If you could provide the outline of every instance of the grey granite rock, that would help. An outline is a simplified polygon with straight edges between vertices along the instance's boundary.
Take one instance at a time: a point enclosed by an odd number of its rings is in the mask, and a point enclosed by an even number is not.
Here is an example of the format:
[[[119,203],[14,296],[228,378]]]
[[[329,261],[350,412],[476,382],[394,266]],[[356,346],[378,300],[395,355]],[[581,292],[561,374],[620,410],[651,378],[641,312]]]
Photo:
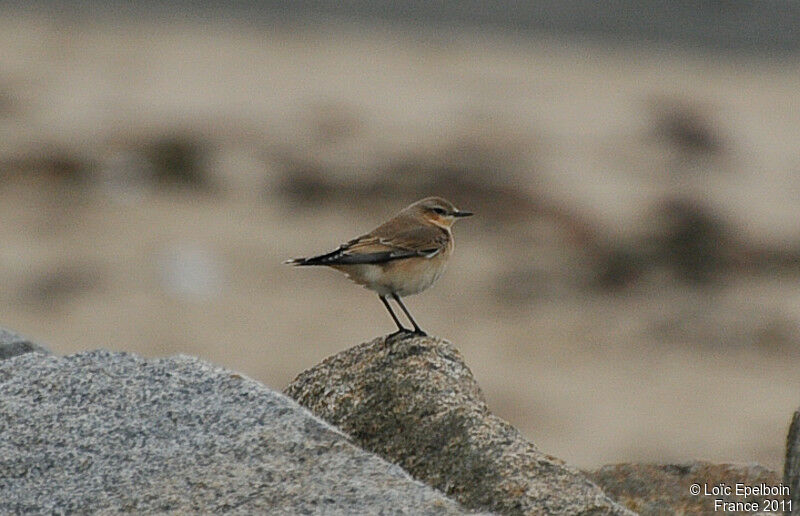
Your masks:
[[[540,451],[509,424],[490,413],[475,379],[456,349],[445,341],[436,338],[407,336],[388,340],[380,338],[339,353],[300,375],[287,387],[286,392],[317,415],[351,435],[362,447],[402,466],[416,478],[443,491],[469,508],[494,511],[501,514],[631,514],[628,510],[614,502],[583,474],[559,460]]]
[[[750,511],[751,505],[744,511],[730,511],[715,507],[716,499],[730,503],[756,503],[759,509],[764,509],[766,500],[776,500],[776,507],[780,509],[783,496],[765,496],[761,495],[737,496],[735,490],[736,483],[757,488],[762,485],[780,487],[779,474],[757,464],[716,464],[698,461],[684,464],[620,464],[604,466],[587,474],[612,497],[643,516],[665,516],[678,514],[749,514],[762,511]],[[731,493],[718,496],[691,494],[690,487],[695,483],[703,490],[708,489],[710,493],[716,485],[724,484],[731,487]]]
[[[794,413],[787,438],[786,447],[786,452],[783,483],[789,487],[791,496],[792,507],[795,513],[800,513],[800,410]]]
[[[7,359],[25,353],[33,352],[49,354],[49,351],[43,347],[9,330],[0,327],[0,360]]]
[[[402,469],[354,446],[345,436],[286,397],[254,381],[189,357],[149,360],[122,353],[96,351],[65,357],[29,353],[0,362],[0,514],[37,513],[212,513],[227,512],[243,514],[463,514],[463,509],[440,493],[410,478]]]

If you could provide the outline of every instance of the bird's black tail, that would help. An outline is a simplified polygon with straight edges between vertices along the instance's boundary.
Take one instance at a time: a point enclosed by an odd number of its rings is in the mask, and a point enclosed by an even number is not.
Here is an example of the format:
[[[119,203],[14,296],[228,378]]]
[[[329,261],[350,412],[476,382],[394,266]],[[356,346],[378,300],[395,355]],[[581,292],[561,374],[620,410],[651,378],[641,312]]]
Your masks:
[[[321,266],[335,264],[342,256],[343,252],[340,248],[336,250],[325,254],[312,257],[304,258],[296,258],[284,261],[284,263],[299,266]]]

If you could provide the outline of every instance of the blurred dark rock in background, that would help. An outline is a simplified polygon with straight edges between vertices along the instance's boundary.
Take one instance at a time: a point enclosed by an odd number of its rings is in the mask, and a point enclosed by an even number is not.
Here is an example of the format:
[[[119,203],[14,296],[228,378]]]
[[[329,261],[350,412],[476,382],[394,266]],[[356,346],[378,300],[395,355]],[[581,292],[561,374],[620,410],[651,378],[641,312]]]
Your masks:
[[[705,155],[717,155],[726,150],[722,138],[718,133],[717,124],[712,120],[706,109],[685,100],[660,98],[653,100],[652,105],[654,121],[654,136],[662,140],[668,145],[673,147],[683,156],[687,159]]]
[[[90,184],[93,172],[96,166],[91,159],[83,156],[79,150],[51,147],[44,145],[16,152],[4,157],[0,163],[0,182],[22,179],[26,181],[37,180],[54,183],[61,187],[65,187]]]
[[[151,168],[154,180],[158,183],[168,187],[180,187],[198,189],[208,188],[210,181],[204,162],[208,151],[205,144],[201,140],[186,133],[176,133],[158,138],[144,144],[142,149],[145,157]]]
[[[100,267],[94,264],[70,262],[62,262],[38,271],[32,271],[32,275],[23,285],[19,296],[21,302],[39,309],[54,310],[63,304],[80,296],[84,296],[102,287],[104,280]]]
[[[655,207],[653,225],[654,231],[650,261],[655,265],[660,261],[672,270],[677,279],[689,283],[707,283],[725,273],[730,263],[733,243],[730,231],[722,220],[707,208],[689,199],[681,198],[665,200]],[[648,247],[645,242],[644,248]]]

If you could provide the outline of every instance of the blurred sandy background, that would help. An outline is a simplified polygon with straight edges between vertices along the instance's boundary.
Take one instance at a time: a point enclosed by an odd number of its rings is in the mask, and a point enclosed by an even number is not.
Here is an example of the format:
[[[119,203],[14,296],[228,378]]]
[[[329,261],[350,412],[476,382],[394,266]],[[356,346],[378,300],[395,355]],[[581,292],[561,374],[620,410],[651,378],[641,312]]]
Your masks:
[[[185,353],[200,356],[282,389],[296,374],[336,352],[394,329],[378,298],[331,271],[284,267],[285,258],[324,251],[371,228],[416,198],[439,193],[478,215],[455,226],[457,249],[447,273],[433,289],[406,301],[422,327],[457,344],[485,390],[490,406],[544,450],[582,467],[625,461],[755,461],[779,470],[788,422],[800,399],[800,66],[795,8],[789,2],[700,4],[706,10],[646,15],[648,2],[633,2],[619,12],[594,13],[589,2],[532,3],[524,13],[485,13],[473,5],[462,17],[453,5],[431,13],[411,2],[404,17],[381,16],[379,3],[363,18],[352,5],[340,12],[323,2],[299,3],[296,14],[258,3],[230,13],[213,2],[162,9],[157,1],[137,9],[93,11],[93,3],[39,2],[34,10],[2,3],[0,22],[0,322],[65,354],[99,347],[157,356]]]

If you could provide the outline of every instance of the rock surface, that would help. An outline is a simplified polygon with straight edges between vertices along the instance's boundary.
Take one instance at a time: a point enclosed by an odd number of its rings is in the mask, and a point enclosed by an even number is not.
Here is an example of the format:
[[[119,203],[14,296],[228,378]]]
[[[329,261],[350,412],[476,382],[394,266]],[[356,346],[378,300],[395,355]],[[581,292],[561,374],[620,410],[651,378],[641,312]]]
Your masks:
[[[723,483],[733,488],[738,482],[746,486],[779,486],[780,478],[777,473],[756,464],[713,464],[702,462],[693,462],[687,464],[667,465],[645,464],[622,464],[605,466],[587,474],[610,496],[643,516],[682,514],[750,514],[754,511],[725,511],[715,508],[715,500],[719,498],[727,502],[757,502],[762,509],[764,499],[783,498],[772,496],[736,496],[734,490],[732,495],[712,496],[690,494],[690,487],[695,484],[708,489]]]
[[[344,435],[283,396],[254,381],[189,357],[149,360],[122,353],[96,351],[65,357],[28,353],[0,362],[0,514],[37,513],[211,513],[228,512],[246,514],[463,514],[463,509],[440,493],[410,478],[403,470],[354,446]]]
[[[429,337],[407,336],[388,340],[380,338],[339,353],[297,377],[285,392],[321,417],[349,434],[360,446],[400,465],[415,477],[455,498],[468,508],[494,511],[501,514],[630,514],[627,510],[614,502],[584,475],[556,458],[543,453],[506,422],[490,413],[477,383],[457,350],[445,341]]]
[[[24,353],[35,352],[49,355],[49,351],[43,347],[11,331],[0,327],[0,360],[7,359]]]
[[[800,513],[800,409],[794,413],[787,438],[784,476],[783,481],[785,485],[789,486],[791,496],[792,506],[796,513]]]

